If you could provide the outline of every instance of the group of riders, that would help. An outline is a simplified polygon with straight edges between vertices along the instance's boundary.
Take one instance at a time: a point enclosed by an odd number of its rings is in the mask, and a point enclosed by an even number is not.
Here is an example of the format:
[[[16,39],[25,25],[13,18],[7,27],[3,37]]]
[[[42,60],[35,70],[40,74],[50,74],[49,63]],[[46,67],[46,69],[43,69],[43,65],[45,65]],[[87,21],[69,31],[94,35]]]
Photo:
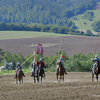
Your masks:
[[[38,61],[37,62],[35,57],[34,59],[31,66],[32,68],[31,77],[35,76],[34,75],[34,71],[33,66],[35,63],[36,67],[36,72],[38,71],[40,63],[41,65],[42,63],[43,69],[43,77],[42,75],[43,79],[46,75],[45,76],[45,71],[46,67],[44,62],[43,64],[42,58],[38,59],[40,60]],[[94,65],[92,69],[93,74],[95,74],[97,69],[100,64],[99,65],[100,60],[97,55],[94,56],[96,57],[91,60],[96,62],[94,64]],[[69,74],[66,72],[66,68],[64,66],[64,61],[62,57],[62,54],[60,58],[56,63],[57,64],[56,75],[58,73],[59,67],[58,62],[61,61],[65,72],[65,74]],[[18,61],[16,68],[15,66],[16,70],[15,73],[16,71],[15,78],[17,77],[17,72],[20,71],[21,71],[23,76],[25,77],[25,76],[22,70],[22,67],[21,67],[19,62]],[[10,70],[10,69],[6,61],[5,62],[5,67]],[[45,68],[45,69],[44,70],[44,68]],[[37,74],[38,73],[36,73],[36,74]]]

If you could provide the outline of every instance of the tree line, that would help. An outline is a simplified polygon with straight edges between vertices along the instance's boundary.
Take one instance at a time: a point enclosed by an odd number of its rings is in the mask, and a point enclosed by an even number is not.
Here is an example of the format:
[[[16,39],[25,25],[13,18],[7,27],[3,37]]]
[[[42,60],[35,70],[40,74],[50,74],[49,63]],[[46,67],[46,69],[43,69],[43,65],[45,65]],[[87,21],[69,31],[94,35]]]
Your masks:
[[[65,63],[64,66],[65,66],[67,71],[71,72],[72,71],[76,71],[76,72],[80,71],[83,72],[87,71],[91,71],[92,67],[93,67],[92,58],[94,58],[94,54],[90,53],[86,55],[85,55],[81,53],[77,54],[77,55],[75,54],[71,56],[67,56],[67,54],[64,50],[57,52],[53,57],[52,55],[43,57],[43,54],[38,54],[36,57],[36,59],[38,62],[41,57],[42,59],[45,64],[47,68],[46,69],[47,72],[55,72],[56,70],[57,65],[56,64],[57,60],[59,59],[61,55],[64,55],[65,57],[63,59]],[[30,67],[34,58],[34,54],[29,60],[28,58],[33,54],[29,54],[25,57],[22,56],[21,53],[16,54],[12,54],[9,52],[8,51],[4,52],[2,51],[4,50],[0,49],[0,66],[4,65],[4,63],[6,59],[7,63],[13,62],[13,66],[12,69],[15,69],[15,67],[17,64],[17,62],[20,62],[20,64],[23,64],[22,68],[25,69],[29,70]],[[99,58],[100,56],[100,52],[96,54],[98,55]]]
[[[0,22],[0,31],[32,31],[47,32],[52,32],[56,34],[65,34],[76,35],[91,36],[99,36],[97,35],[93,35],[93,32],[92,34],[91,30],[88,29],[85,34],[83,31],[76,30],[68,27],[56,25],[50,25],[36,24],[30,24],[28,25],[24,24],[10,23],[6,23]]]
[[[70,27],[75,29],[76,28],[75,23],[72,22],[69,18],[83,13],[87,10],[92,10],[96,5],[99,0],[69,0],[71,1],[67,0],[0,0],[0,22],[9,23],[24,23],[28,25],[29,24],[38,23],[45,24],[43,25],[51,24],[55,25],[56,24],[62,26]]]

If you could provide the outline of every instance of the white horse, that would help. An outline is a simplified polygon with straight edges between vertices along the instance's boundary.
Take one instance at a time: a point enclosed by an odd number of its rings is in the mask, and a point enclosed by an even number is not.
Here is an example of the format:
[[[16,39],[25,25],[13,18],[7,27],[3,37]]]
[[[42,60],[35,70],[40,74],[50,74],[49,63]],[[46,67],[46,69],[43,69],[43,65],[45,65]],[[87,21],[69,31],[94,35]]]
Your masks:
[[[11,66],[12,68],[13,64],[12,62],[10,63],[8,63],[9,69],[8,67],[8,74],[10,69],[12,73],[12,71]],[[0,70],[3,74],[3,70],[7,69],[5,66],[1,66],[0,69]]]

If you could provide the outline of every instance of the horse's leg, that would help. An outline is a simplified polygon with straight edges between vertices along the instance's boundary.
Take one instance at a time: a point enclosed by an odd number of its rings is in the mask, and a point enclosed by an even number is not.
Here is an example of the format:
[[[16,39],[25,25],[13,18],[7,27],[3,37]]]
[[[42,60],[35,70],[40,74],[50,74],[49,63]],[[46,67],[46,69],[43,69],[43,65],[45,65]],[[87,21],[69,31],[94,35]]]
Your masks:
[[[34,75],[34,83],[36,83],[35,76],[35,72]]]
[[[63,83],[64,81],[64,73],[63,75]]]
[[[21,84],[21,76],[19,79],[19,83]]]
[[[58,75],[56,75],[57,79],[58,82]]]
[[[92,71],[92,81],[94,81],[94,75]]]
[[[60,83],[61,80],[61,76],[60,74],[59,81]]]
[[[41,84],[42,82],[42,75],[41,77]]]
[[[39,83],[39,70],[37,70],[37,83]]]
[[[97,82],[98,80],[98,73],[96,76]]]
[[[22,84],[23,82],[23,76],[22,78]]]

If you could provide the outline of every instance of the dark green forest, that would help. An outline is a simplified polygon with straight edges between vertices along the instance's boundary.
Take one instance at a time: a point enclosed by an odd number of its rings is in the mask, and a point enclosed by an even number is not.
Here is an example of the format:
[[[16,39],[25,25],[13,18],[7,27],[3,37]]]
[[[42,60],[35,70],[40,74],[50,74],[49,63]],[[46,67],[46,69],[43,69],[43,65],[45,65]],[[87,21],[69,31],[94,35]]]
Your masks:
[[[99,0],[0,0],[0,22],[9,23],[24,23],[28,25],[29,24],[36,23],[40,23],[45,25],[50,24],[56,24],[62,26],[70,27],[76,29],[77,27],[75,25],[69,18],[76,15],[84,13],[87,10],[92,10],[96,5]]]
[[[74,54],[73,56],[67,56],[67,53],[64,51],[59,51],[59,52],[54,55],[55,56],[50,55],[50,56],[43,57],[43,54],[39,54],[36,56],[37,62],[41,57],[42,59],[45,64],[47,68],[46,67],[46,72],[55,72],[56,70],[56,63],[58,59],[59,59],[61,55],[66,55],[63,59],[65,64],[63,65],[66,67],[67,71],[71,72],[73,71],[77,72],[80,71],[82,72],[91,71],[94,62],[92,62],[92,58],[94,58],[94,54],[90,53],[86,55],[85,55],[81,53],[77,54],[78,55]],[[13,66],[12,69],[15,69],[15,67],[18,61],[19,62],[21,63],[19,64],[23,64],[22,68],[25,69],[29,69],[29,68],[31,65],[34,58],[34,54],[32,57],[32,54],[28,54],[25,58],[21,55],[21,53],[16,54],[12,54],[9,52],[8,51],[4,52],[2,51],[4,50],[0,49],[0,66],[1,66],[5,64],[4,62],[6,59],[7,63],[12,62],[13,62]],[[99,59],[100,57],[100,52],[96,54],[98,55]],[[31,57],[30,59],[28,58]]]

